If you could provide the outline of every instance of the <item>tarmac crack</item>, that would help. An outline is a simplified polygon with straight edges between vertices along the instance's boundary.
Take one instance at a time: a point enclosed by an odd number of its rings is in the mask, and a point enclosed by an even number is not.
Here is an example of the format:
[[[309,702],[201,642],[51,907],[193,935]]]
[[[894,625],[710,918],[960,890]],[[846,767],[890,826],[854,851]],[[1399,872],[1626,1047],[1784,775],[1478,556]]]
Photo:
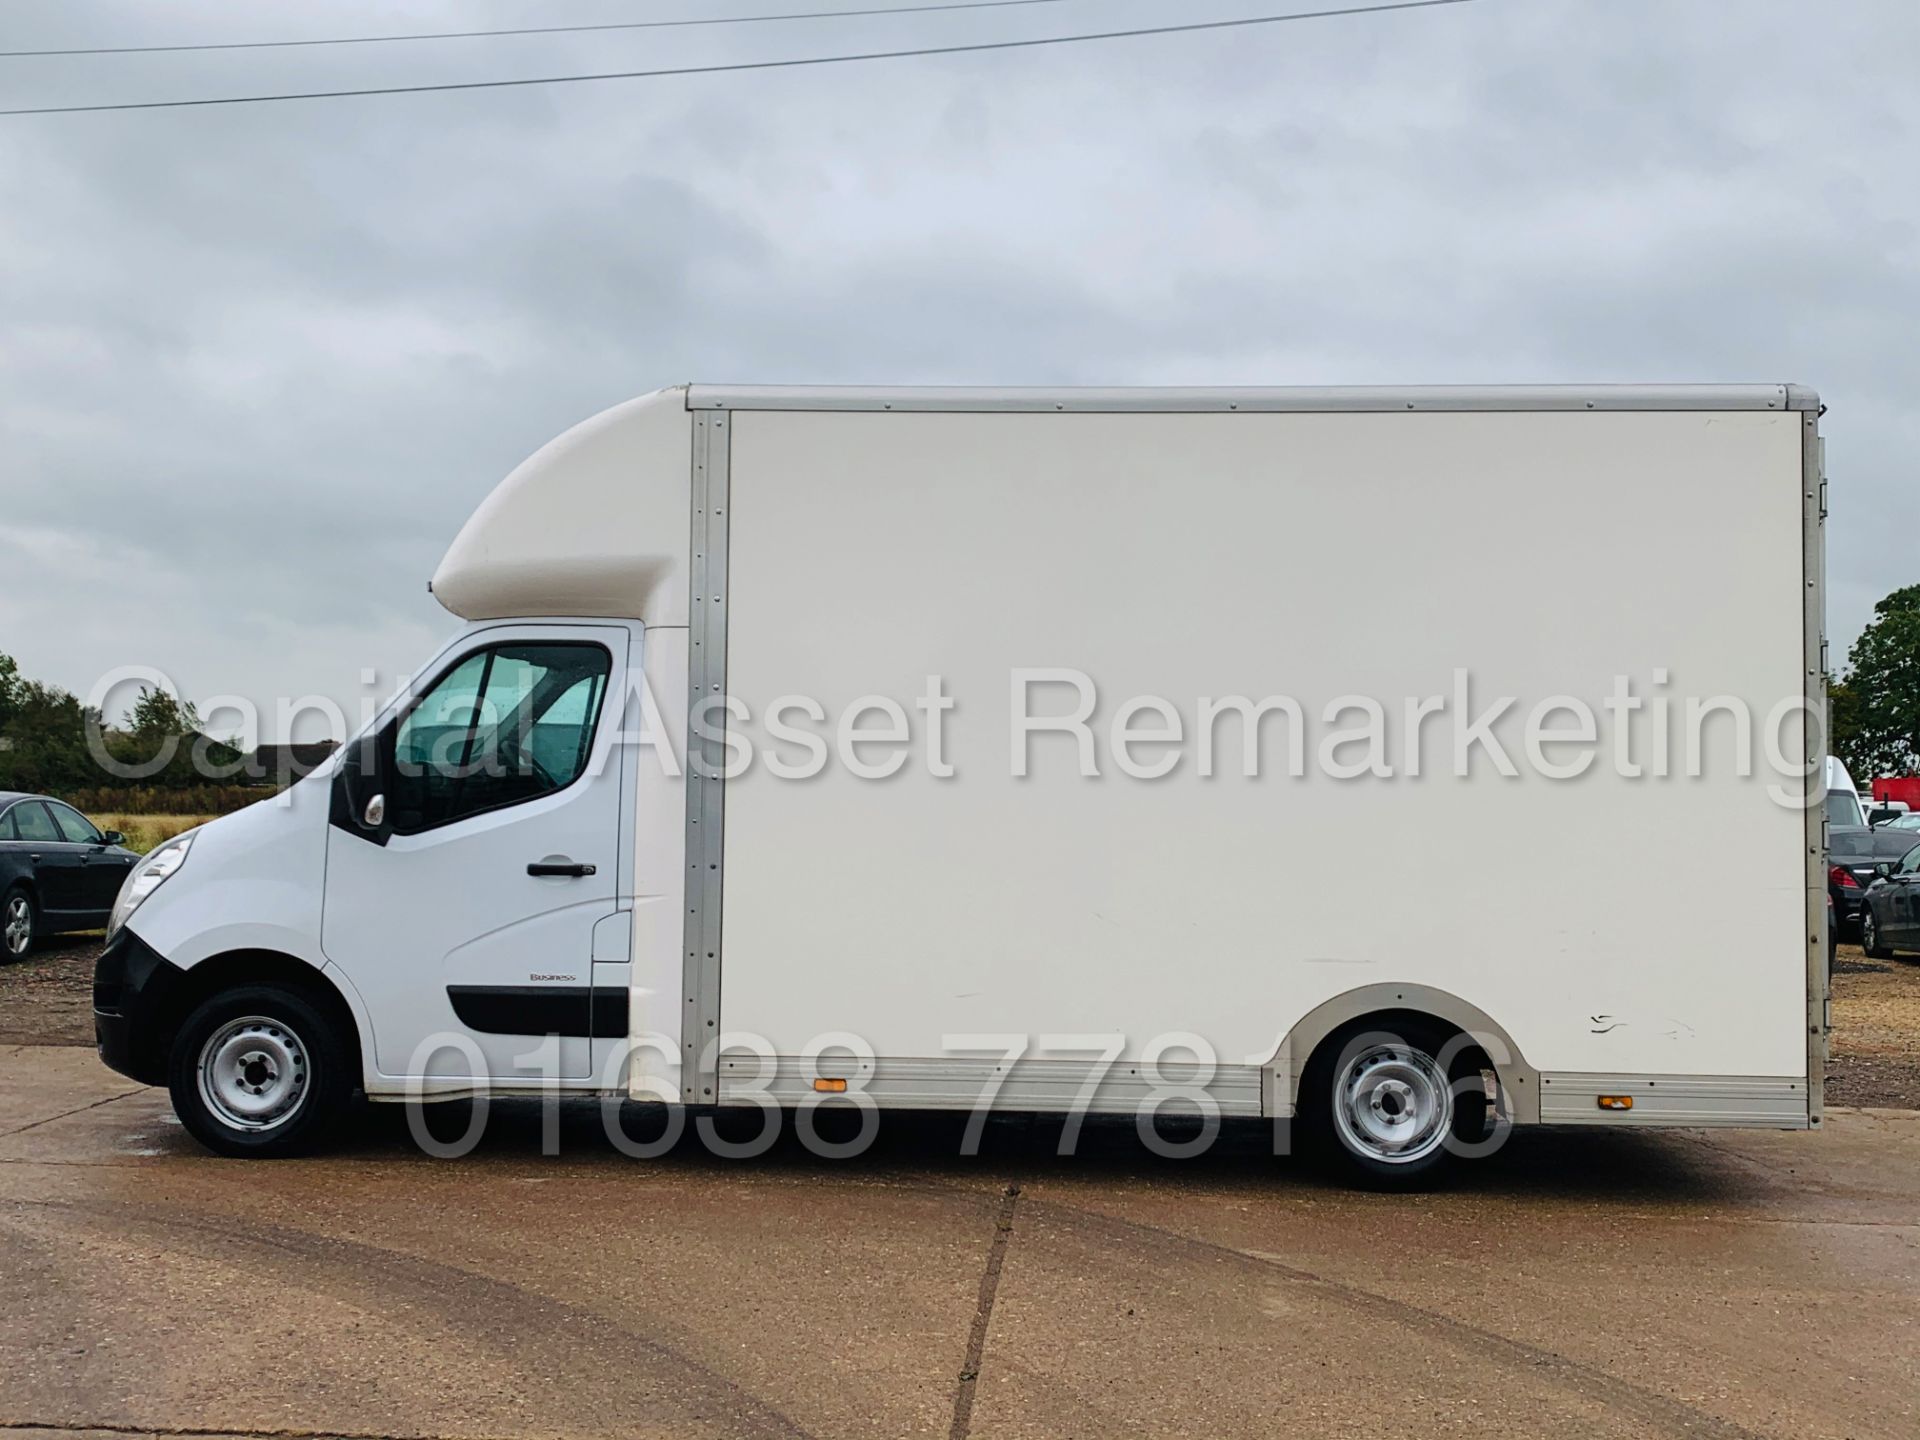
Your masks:
[[[1020,1192],[1018,1183],[1008,1183],[996,1213],[995,1228],[986,1259],[962,1368],[956,1386],[948,1440],[965,1440],[970,1431],[975,1393],[1006,1253],[1013,1231],[1013,1219]]]
[[[132,1089],[25,1124],[5,1132],[0,1132],[0,1139],[9,1138],[71,1116],[104,1106],[140,1093],[148,1087],[143,1086]]]

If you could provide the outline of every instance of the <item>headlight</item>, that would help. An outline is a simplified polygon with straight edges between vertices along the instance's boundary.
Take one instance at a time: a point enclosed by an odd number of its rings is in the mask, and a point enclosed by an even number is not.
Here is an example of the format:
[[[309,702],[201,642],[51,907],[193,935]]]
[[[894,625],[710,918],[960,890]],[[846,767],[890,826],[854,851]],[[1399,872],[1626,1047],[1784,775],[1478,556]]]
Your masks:
[[[188,831],[165,842],[152,850],[130,871],[120,890],[111,912],[107,933],[109,940],[120,929],[135,910],[184,863],[194,837],[194,831]]]

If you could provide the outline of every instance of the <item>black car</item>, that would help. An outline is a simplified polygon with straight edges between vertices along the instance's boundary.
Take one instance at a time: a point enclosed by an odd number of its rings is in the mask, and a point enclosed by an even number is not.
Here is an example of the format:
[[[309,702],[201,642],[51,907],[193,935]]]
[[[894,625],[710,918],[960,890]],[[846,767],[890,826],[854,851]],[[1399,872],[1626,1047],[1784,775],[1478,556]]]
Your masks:
[[[1887,958],[1897,950],[1920,950],[1920,844],[1912,844],[1905,856],[1892,866],[1882,862],[1881,871],[1865,890],[1861,913],[1861,943],[1868,957]],[[1903,832],[1911,842],[1916,838],[1911,830]]]
[[[1880,864],[1897,865],[1920,838],[1913,830],[1883,825],[1876,827],[1829,824],[1828,886],[1841,930],[1848,935],[1857,935],[1867,889],[1877,877]]]
[[[123,847],[118,832],[102,832],[70,805],[49,797],[0,791],[0,960],[16,960],[27,954],[40,935],[104,927],[125,876],[139,857]]]

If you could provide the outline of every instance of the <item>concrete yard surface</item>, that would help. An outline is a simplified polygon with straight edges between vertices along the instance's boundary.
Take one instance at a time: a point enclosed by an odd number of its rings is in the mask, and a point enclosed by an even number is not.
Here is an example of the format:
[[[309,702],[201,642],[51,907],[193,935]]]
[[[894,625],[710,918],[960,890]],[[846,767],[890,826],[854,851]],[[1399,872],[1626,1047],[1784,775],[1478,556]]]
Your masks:
[[[1525,1132],[1447,1191],[1401,1196],[1349,1192],[1272,1149],[1271,1126],[1232,1127],[1198,1160],[1158,1159],[1124,1125],[1089,1124],[1076,1157],[1057,1156],[1058,1122],[992,1121],[978,1157],[959,1156],[960,1120],[890,1116],[875,1146],[851,1161],[820,1160],[789,1138],[755,1160],[716,1159],[691,1134],[653,1160],[619,1153],[595,1104],[562,1106],[550,1156],[539,1105],[498,1106],[478,1150],[456,1161],[421,1154],[398,1108],[368,1108],[327,1155],[282,1163],[218,1161],[186,1139],[161,1092],[135,1087],[78,1047],[0,1049],[0,1440],[95,1433],[391,1437],[1378,1435],[1901,1437],[1920,1435],[1920,1112],[1837,1109],[1815,1134]],[[627,1109],[635,1140],[657,1131],[665,1112]]]

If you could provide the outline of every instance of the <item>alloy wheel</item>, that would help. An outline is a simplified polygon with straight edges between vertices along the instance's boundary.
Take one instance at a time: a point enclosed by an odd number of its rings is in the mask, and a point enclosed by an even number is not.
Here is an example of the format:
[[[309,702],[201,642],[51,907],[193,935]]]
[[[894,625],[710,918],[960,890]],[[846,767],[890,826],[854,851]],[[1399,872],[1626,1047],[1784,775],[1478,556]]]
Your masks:
[[[23,957],[30,948],[33,937],[33,916],[31,902],[24,894],[16,894],[8,899],[4,917],[4,944],[9,955],[15,958]]]

